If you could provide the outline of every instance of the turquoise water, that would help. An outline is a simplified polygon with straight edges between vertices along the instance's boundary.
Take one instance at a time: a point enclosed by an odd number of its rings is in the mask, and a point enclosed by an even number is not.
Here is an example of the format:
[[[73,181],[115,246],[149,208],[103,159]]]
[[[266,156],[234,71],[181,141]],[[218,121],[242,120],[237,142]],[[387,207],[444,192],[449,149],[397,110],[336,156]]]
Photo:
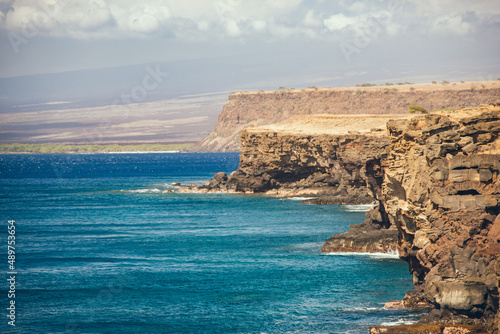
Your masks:
[[[171,188],[171,182],[202,183],[220,170],[229,172],[237,168],[238,154],[222,154],[127,154],[105,155],[0,155],[1,218],[2,224],[0,238],[4,277],[7,276],[7,227],[9,218],[16,221],[16,327],[7,324],[8,284],[3,285],[1,332],[22,333],[367,333],[370,326],[385,323],[403,323],[415,319],[418,315],[409,311],[384,310],[382,305],[389,300],[401,299],[412,286],[407,264],[395,257],[360,255],[324,255],[320,253],[322,243],[333,234],[346,231],[350,224],[361,222],[364,216],[363,206],[313,206],[294,201],[254,195],[190,194],[160,193]]]

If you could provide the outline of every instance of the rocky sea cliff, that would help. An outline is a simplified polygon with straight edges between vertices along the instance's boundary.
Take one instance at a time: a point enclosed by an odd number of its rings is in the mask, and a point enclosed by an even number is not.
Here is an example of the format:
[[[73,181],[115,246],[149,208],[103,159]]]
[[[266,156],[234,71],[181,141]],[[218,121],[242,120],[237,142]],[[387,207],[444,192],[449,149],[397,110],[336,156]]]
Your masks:
[[[498,314],[500,266],[498,259],[500,252],[500,107],[483,107],[474,109],[463,109],[459,111],[418,116],[408,120],[391,121],[387,124],[390,142],[389,152],[380,202],[384,207],[391,226],[396,226],[398,233],[398,248],[400,257],[409,263],[414,282],[414,294],[410,297],[432,305],[434,310],[420,321],[421,324],[458,324],[477,325],[476,330],[497,334],[499,321]]]
[[[453,109],[476,106],[496,101],[500,95],[500,82],[471,82],[447,84],[426,84],[394,85],[382,87],[316,88],[297,90],[266,91],[252,92],[237,92],[230,94],[227,102],[218,118],[214,131],[190,150],[194,152],[220,152],[241,151],[240,134],[242,130],[255,126],[274,124],[298,115],[336,114],[346,115],[369,114],[373,115],[390,114],[407,114],[409,105],[418,105],[429,110],[448,108]]]

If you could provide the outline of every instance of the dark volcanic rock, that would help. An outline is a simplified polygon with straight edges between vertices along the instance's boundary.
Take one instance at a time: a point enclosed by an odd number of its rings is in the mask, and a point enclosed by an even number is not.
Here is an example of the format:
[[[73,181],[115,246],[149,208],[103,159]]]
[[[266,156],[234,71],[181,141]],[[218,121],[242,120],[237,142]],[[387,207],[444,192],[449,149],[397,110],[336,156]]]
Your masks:
[[[376,224],[371,224],[361,223],[363,224],[351,225],[349,230],[344,233],[335,235],[326,241],[322,248],[322,252],[354,252],[377,253],[396,253],[397,251],[396,247],[398,232],[396,229],[385,229]]]
[[[388,326],[382,326],[372,327],[370,330],[370,334],[488,334],[487,329],[481,326],[471,325],[455,325],[433,324],[427,325],[410,325]]]
[[[362,224],[350,225],[350,229],[346,232],[341,234],[336,234],[326,241],[322,248],[322,252],[330,253],[333,252],[355,252],[378,253],[397,253],[397,242],[398,232],[395,226],[387,225],[387,218],[383,209],[378,205],[366,213],[366,219]]]
[[[239,169],[228,176],[219,173],[214,176],[214,180],[205,185],[206,191],[219,191],[255,193],[262,192],[277,196],[304,196],[313,198],[303,202],[310,204],[368,204],[374,201],[375,192],[380,192],[380,189],[373,189],[372,184],[379,182],[381,186],[380,161],[385,158],[389,142],[386,133],[378,130],[376,126],[383,128],[388,119],[398,118],[398,116],[334,116],[322,115],[296,117],[285,122],[267,127],[252,128],[244,130],[241,135],[241,151]]]
[[[412,291],[407,291],[404,298],[405,299],[401,300],[393,301],[386,303],[384,307],[388,309],[401,309],[405,308],[420,309],[430,309],[434,308],[434,306],[427,297],[424,293],[420,292]]]
[[[496,325],[491,325],[498,313],[499,287],[500,220],[498,216],[500,212],[500,108],[487,107],[476,110],[464,110],[449,114],[432,114],[416,117],[410,120],[388,122],[391,144],[383,189],[382,202],[390,221],[397,229],[399,234],[398,247],[400,256],[409,263],[415,286],[415,293],[424,294],[437,310],[425,320],[431,323],[459,323],[490,324],[489,333],[498,333],[498,317]]]

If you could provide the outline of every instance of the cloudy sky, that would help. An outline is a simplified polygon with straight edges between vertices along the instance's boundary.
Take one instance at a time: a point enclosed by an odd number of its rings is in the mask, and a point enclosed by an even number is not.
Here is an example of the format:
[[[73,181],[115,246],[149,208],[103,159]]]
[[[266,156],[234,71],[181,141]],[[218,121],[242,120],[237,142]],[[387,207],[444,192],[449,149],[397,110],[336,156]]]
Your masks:
[[[317,80],[319,86],[332,80],[359,74],[376,73],[369,80],[411,79],[421,81],[445,75],[447,79],[496,79],[500,74],[500,2],[496,0],[405,0],[339,1],[317,0],[141,0],[0,0],[0,77],[60,72],[190,59],[232,57],[241,60],[241,66],[283,67],[283,71],[293,76],[293,69],[305,68],[315,75],[308,80]],[[240,74],[244,81],[245,72]]]

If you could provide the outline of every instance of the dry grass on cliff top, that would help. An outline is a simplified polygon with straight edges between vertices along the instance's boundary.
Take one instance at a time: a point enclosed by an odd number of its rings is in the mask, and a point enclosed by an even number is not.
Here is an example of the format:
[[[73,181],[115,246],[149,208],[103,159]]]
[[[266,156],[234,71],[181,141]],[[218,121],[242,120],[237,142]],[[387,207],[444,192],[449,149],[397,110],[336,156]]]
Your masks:
[[[236,92],[232,94],[274,94],[278,91],[289,92],[314,91],[329,91],[333,90],[340,91],[354,91],[359,90],[374,91],[378,90],[383,91],[387,89],[402,91],[424,91],[447,90],[457,90],[480,89],[500,88],[500,80],[495,80],[493,81],[475,81],[442,83],[444,82],[430,83],[406,84],[400,84],[373,86],[347,87],[310,88],[304,89],[288,89],[264,91]]]
[[[488,105],[482,105],[477,107],[473,108],[450,109],[438,110],[431,112],[434,114],[439,114],[448,116],[452,119],[457,120],[464,118],[475,116],[479,115],[486,112],[500,112],[500,106]]]
[[[322,134],[337,135],[353,133],[370,133],[374,135],[386,135],[384,131],[389,120],[414,117],[411,115],[334,115],[324,114],[322,115],[306,115],[296,116],[281,122],[274,124],[245,129],[247,131],[256,133],[261,132],[278,132],[284,134],[318,135]]]
[[[319,135],[323,134],[334,135],[340,135],[360,133],[378,136],[386,135],[385,131],[387,122],[396,119],[409,119],[418,116],[414,114],[400,115],[337,115],[323,114],[321,115],[303,115],[295,116],[284,121],[274,124],[248,128],[245,130],[251,133],[274,132],[279,132],[280,134],[311,135]],[[434,114],[441,114],[446,115],[455,120],[475,116],[487,112],[495,111],[500,112],[500,106],[489,106],[485,105],[474,108],[466,108],[451,110],[439,110],[431,112]]]

